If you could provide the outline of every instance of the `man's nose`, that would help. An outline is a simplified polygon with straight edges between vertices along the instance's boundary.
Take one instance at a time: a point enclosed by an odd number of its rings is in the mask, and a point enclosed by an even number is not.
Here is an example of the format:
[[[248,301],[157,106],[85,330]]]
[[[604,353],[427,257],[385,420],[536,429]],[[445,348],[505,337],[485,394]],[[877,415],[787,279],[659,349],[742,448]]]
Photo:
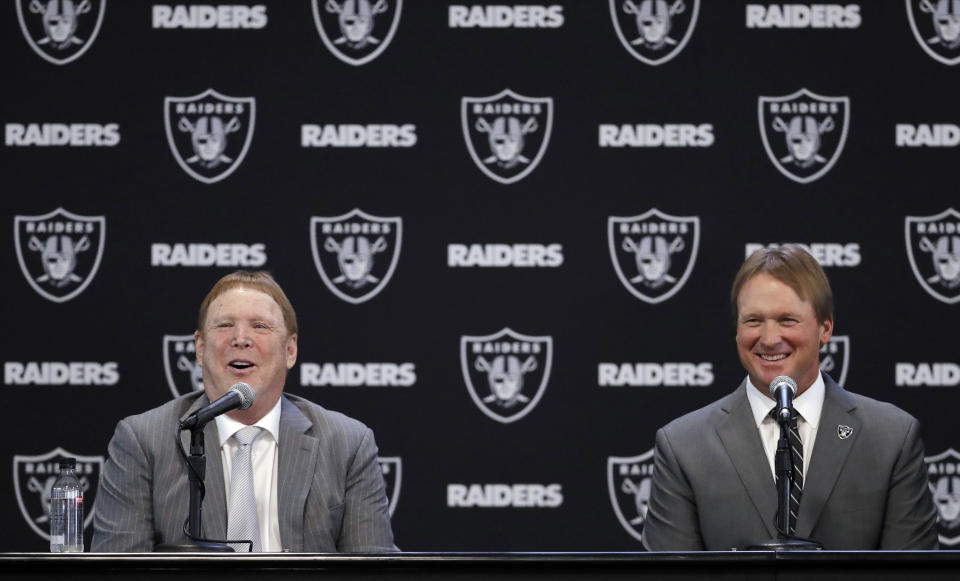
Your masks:
[[[781,338],[781,335],[779,327],[776,322],[770,321],[763,324],[761,328],[761,332],[760,341],[762,346],[773,346],[780,342]]]
[[[250,347],[252,344],[252,339],[250,330],[246,325],[238,324],[233,327],[234,331],[231,343],[232,346],[241,348]]]

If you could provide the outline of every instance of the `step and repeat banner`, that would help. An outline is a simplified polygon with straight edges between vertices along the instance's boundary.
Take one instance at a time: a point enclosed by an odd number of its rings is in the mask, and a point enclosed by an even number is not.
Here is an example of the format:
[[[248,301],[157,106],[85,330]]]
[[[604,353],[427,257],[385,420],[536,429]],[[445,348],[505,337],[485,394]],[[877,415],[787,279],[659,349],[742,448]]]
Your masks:
[[[86,490],[88,531],[107,444],[118,420],[201,387],[192,338],[199,302],[219,277],[238,268],[268,269],[286,290],[300,317],[300,352],[286,389],[366,422],[376,432],[398,546],[412,551],[639,550],[649,492],[654,434],[666,422],[732,391],[745,375],[737,359],[728,290],[740,262],[756,248],[790,242],[802,244],[823,264],[838,301],[835,336],[822,350],[822,369],[853,391],[895,403],[921,419],[943,547],[960,547],[960,436],[955,429],[960,392],[960,189],[956,176],[960,161],[960,1],[940,0],[826,3],[675,0],[612,0],[499,3],[398,0],[335,0],[205,3],[99,0],[7,0],[0,8],[5,87],[0,100],[4,297],[3,408],[0,551],[43,551],[47,545],[49,492],[59,458],[75,455]]]

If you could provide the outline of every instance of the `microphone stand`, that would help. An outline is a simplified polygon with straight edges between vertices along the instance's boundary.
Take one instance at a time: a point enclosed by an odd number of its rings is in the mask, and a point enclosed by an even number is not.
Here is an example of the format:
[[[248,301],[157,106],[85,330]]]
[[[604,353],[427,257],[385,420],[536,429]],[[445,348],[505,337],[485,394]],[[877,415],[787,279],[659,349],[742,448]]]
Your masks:
[[[780,433],[774,463],[777,476],[778,520],[778,537],[758,544],[749,546],[746,550],[822,550],[822,545],[815,541],[794,536],[789,533],[792,523],[792,516],[790,512],[790,495],[794,480],[793,465],[788,435],[790,417],[785,418],[778,412],[777,419],[780,429]]]
[[[190,454],[187,459],[188,467],[189,491],[189,511],[187,533],[193,542],[181,545],[163,544],[157,547],[157,552],[234,552],[233,548],[224,543],[202,540],[202,490],[205,473],[206,464],[204,438],[203,431],[205,424],[196,424],[190,428]]]

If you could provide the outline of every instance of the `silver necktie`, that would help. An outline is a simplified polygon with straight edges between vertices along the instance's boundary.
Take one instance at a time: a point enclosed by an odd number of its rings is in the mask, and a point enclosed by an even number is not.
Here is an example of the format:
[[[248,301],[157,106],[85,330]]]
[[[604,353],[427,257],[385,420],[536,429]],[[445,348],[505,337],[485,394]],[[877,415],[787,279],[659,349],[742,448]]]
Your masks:
[[[252,552],[260,552],[261,548],[256,498],[255,499],[252,459],[251,455],[253,443],[263,430],[256,426],[248,426],[235,433],[233,437],[240,443],[232,461],[227,533],[228,540],[252,540]],[[237,543],[231,543],[235,550],[244,551],[248,545]]]
[[[803,448],[797,425],[797,419],[794,417],[789,426],[788,439],[791,449],[791,458],[793,465],[793,486],[791,492],[790,513],[791,511],[791,528],[790,533],[794,535],[798,516],[803,487]]]
[[[798,430],[798,420],[801,416],[797,412],[796,417],[792,418],[788,424],[787,437],[790,448],[790,456],[793,474],[793,481],[790,493],[790,504],[789,508],[791,520],[791,526],[789,532],[792,536],[795,532],[804,483],[803,474],[803,446]],[[782,529],[778,513],[775,518],[778,529]],[[770,417],[776,418],[777,407],[770,412]],[[778,494],[779,492],[779,474],[776,475]]]

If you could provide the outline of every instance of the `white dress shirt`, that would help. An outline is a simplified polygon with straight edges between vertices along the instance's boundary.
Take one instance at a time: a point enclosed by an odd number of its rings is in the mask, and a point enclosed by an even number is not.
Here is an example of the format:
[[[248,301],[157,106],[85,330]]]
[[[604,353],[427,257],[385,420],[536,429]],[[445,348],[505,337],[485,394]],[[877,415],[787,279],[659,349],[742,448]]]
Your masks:
[[[278,466],[279,425],[281,412],[281,402],[279,399],[276,404],[266,415],[253,425],[263,429],[255,441],[251,452],[254,475],[254,493],[256,502],[262,552],[281,552],[282,548],[279,529],[277,476]],[[215,418],[219,436],[221,458],[223,469],[226,498],[229,505],[232,460],[238,447],[238,442],[232,436],[247,425],[221,414]]]
[[[825,395],[825,384],[820,373],[814,383],[807,389],[793,400],[794,409],[799,413],[798,430],[803,446],[803,476],[805,481],[817,434]],[[752,384],[748,376],[746,382],[747,395],[769,463],[772,476],[776,481],[775,455],[780,434],[779,426],[776,420],[768,415],[776,406],[775,402],[768,394],[768,388],[759,389]]]

